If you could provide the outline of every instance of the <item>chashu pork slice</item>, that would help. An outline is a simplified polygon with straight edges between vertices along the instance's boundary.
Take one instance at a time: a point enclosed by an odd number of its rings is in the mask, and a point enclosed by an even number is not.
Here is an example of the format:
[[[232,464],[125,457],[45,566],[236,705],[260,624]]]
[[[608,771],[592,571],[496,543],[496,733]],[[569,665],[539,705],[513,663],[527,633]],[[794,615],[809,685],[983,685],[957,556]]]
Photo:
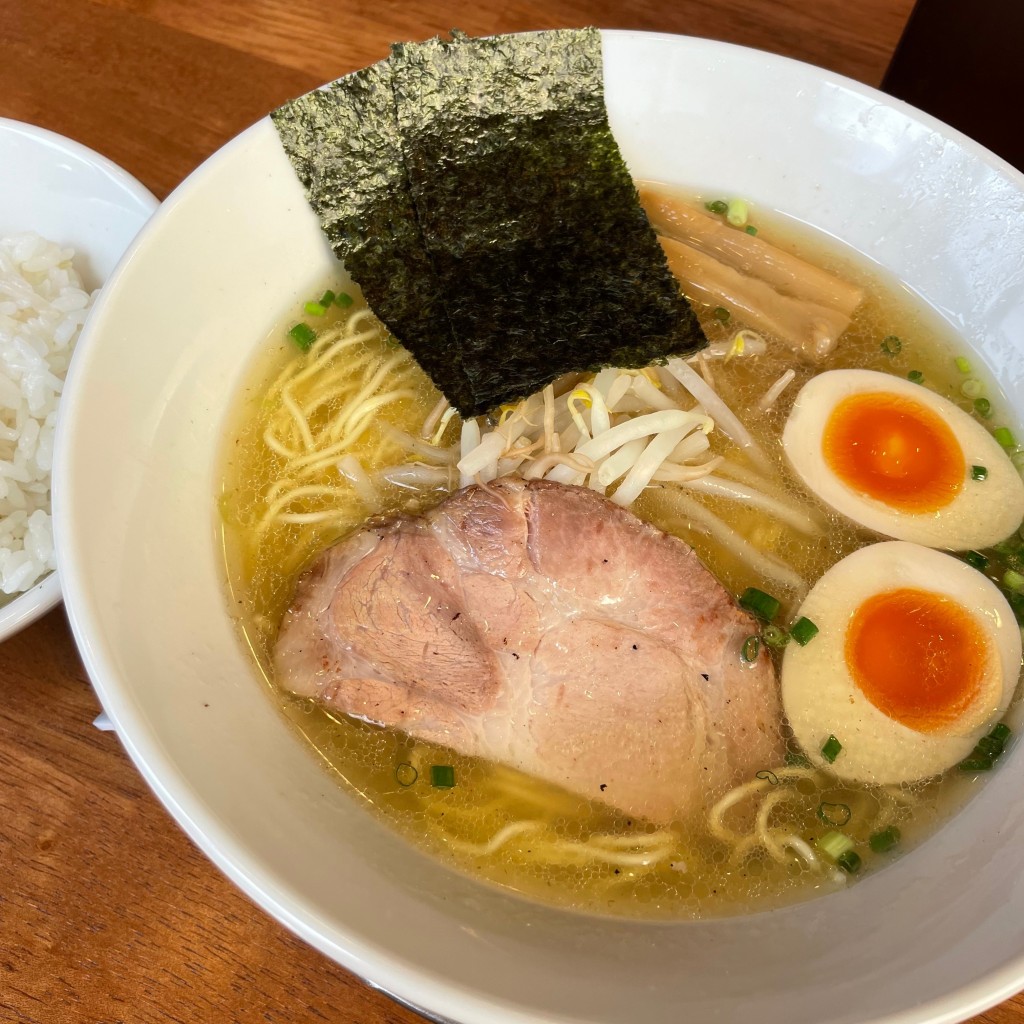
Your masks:
[[[783,752],[780,706],[773,664],[764,650],[751,666],[740,660],[741,645],[757,629],[688,546],[586,488],[503,477],[489,485],[461,490],[423,517],[399,517],[380,527],[362,529],[328,549],[301,579],[277,640],[273,658],[279,685],[351,715],[477,756],[499,761],[636,816],[662,823],[688,816],[732,784],[778,762]]]

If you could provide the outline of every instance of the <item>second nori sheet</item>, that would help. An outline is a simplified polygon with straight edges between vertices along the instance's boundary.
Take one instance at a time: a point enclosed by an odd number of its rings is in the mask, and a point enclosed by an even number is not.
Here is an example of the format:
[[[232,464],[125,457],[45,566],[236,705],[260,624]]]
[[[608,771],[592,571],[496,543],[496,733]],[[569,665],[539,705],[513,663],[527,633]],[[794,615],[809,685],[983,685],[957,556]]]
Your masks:
[[[280,136],[333,247],[363,289],[371,307],[413,354],[461,414],[474,415],[533,392],[565,372],[615,365],[639,366],[707,344],[664,259],[608,125],[603,96],[600,36],[594,29],[396,45],[390,59],[289,104],[273,115]]]

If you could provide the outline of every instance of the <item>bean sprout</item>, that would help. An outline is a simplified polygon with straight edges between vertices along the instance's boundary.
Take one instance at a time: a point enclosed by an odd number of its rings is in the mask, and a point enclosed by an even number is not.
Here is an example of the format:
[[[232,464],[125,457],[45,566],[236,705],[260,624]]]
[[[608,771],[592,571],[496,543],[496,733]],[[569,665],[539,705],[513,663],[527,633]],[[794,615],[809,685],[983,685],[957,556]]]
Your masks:
[[[736,483],[706,473],[698,479],[691,480],[685,484],[689,489],[716,496],[722,497],[769,512],[781,521],[786,523],[798,531],[810,536],[821,536],[824,531],[823,524],[806,512],[777,498],[740,483]]]
[[[680,359],[669,359],[666,365],[669,370],[714,419],[719,429],[739,445],[754,465],[763,472],[772,474],[772,466],[762,450],[738,418],[717,394],[686,362]]]
[[[785,371],[771,386],[766,392],[759,402],[758,407],[760,411],[765,412],[769,411],[774,405],[783,392],[794,379],[796,375],[795,371],[791,368]]]
[[[677,488],[663,488],[663,492],[684,515],[704,528],[706,532],[739,559],[764,577],[774,580],[790,590],[799,598],[807,591],[806,582],[793,569],[776,558],[758,549],[712,512]]]
[[[435,405],[425,421],[421,429],[421,436],[424,438],[431,438],[437,426],[440,422],[444,414],[449,408],[448,400],[442,396]]]
[[[626,506],[632,503],[649,483],[654,474],[683,437],[686,427],[673,430],[666,430],[654,437],[646,446],[643,452],[630,469],[622,483],[612,496],[612,500],[618,504]]]
[[[434,435],[431,441],[432,444],[439,445],[450,421],[456,415],[456,411],[453,407],[449,407],[442,415]]]
[[[358,458],[350,454],[338,461],[337,467],[342,476],[351,482],[360,498],[368,509],[375,510],[379,508],[379,496],[373,484],[364,469]]]

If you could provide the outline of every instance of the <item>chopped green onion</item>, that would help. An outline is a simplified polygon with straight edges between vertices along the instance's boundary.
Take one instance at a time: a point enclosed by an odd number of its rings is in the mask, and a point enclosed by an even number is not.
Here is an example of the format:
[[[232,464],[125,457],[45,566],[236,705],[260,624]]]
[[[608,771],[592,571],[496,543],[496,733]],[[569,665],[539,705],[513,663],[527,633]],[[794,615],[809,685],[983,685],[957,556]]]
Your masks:
[[[353,304],[354,300],[350,295],[344,292],[339,292],[335,297],[334,301],[336,306],[340,308],[347,308]]]
[[[853,850],[854,843],[847,835],[837,831],[831,831],[817,840],[816,845],[825,855],[836,861],[845,854]]]
[[[1003,723],[998,723],[987,736],[980,739],[968,760],[995,761],[1004,751],[1005,745],[1011,734],[1011,730]]]
[[[889,851],[899,844],[901,837],[900,830],[895,826],[889,826],[889,827],[871,835],[869,839],[869,845],[872,851],[876,853],[883,853]]]
[[[971,372],[971,366],[968,360],[965,357],[957,356],[954,361],[956,366],[960,373],[966,375]]]
[[[745,232],[749,235],[756,236],[759,230],[754,226],[748,224],[745,228]]]
[[[836,862],[837,866],[847,873],[852,874],[858,871],[862,863],[860,856],[856,852],[851,850],[836,858]]]
[[[787,750],[784,758],[784,762],[787,766],[794,767],[808,768],[812,767],[811,763],[805,755],[797,751]]]
[[[914,369],[907,373],[907,379],[914,383],[921,384],[924,380],[924,375],[922,371]]]
[[[769,770],[761,770],[756,773],[755,778],[763,781],[767,781],[772,785],[778,785],[780,780],[779,780],[777,775]]]
[[[1024,575],[1012,569],[1008,569],[1004,574],[1002,580],[1004,586],[1009,590],[1018,593],[1024,593]]]
[[[805,617],[800,617],[793,625],[790,630],[792,638],[801,646],[805,646],[818,634],[819,630],[815,623]]]
[[[963,557],[966,562],[978,571],[983,572],[988,568],[989,560],[986,556],[976,551],[967,551]]]
[[[977,481],[984,481],[988,475],[987,467],[979,465],[972,465],[971,470],[971,479]]]
[[[722,200],[715,200],[706,203],[705,206],[708,211],[715,214],[725,214],[728,209],[728,203]]]
[[[1004,749],[1004,743],[993,736],[989,735],[979,739],[972,756],[988,757],[994,760],[1002,754]]]
[[[1019,537],[1012,536],[1004,541],[1000,542],[993,547],[1000,555],[1004,557],[1011,566],[1024,569],[1024,548]]]
[[[320,304],[325,307],[329,307],[334,303],[336,296],[334,291],[327,289],[323,294],[319,300]]]
[[[729,310],[720,306],[714,309],[713,314],[716,320],[724,324],[730,320],[731,315]]]
[[[984,386],[981,381],[974,378],[970,378],[963,382],[960,389],[961,393],[966,397],[972,399],[977,399],[983,394]]]
[[[1011,462],[1018,471],[1024,470],[1024,450],[1018,450],[1010,455]]]
[[[840,803],[820,802],[817,811],[817,815],[824,823],[840,827],[846,825],[850,820],[852,813],[851,809],[848,805]]]
[[[1017,444],[1014,436],[1011,430],[1005,426],[996,428],[993,432],[993,436],[1000,445],[1005,448],[1016,448]]]
[[[830,735],[828,739],[823,745],[821,749],[821,753],[824,759],[829,763],[834,763],[838,755],[842,749],[842,744],[834,735]]]
[[[404,787],[408,787],[414,784],[418,777],[418,771],[411,763],[403,762],[397,765],[395,769],[395,777],[399,784]]]
[[[323,316],[326,312],[325,306],[315,301],[307,301],[304,306],[304,310],[307,315],[314,316]]]
[[[989,400],[985,398],[976,398],[973,403],[975,413],[983,418],[988,418],[991,414],[991,404]]]
[[[745,639],[741,652],[741,660],[747,664],[751,664],[757,660],[760,650],[760,638],[756,635],[751,635]]]
[[[767,623],[762,631],[762,638],[766,644],[774,649],[780,649],[786,646],[790,640],[790,634],[780,627]]]
[[[898,355],[902,348],[902,341],[898,336],[892,335],[886,337],[882,342],[880,347],[882,351],[888,355],[893,356]]]
[[[289,338],[303,351],[307,351],[312,345],[316,337],[316,332],[308,325],[300,321],[292,327],[287,333]]]
[[[756,588],[751,587],[746,589],[737,601],[741,607],[767,622],[771,621],[779,611],[781,604],[778,599]]]
[[[961,772],[980,772],[992,770],[993,765],[993,758],[982,755],[972,755],[959,763],[958,767]]]
[[[993,738],[1000,740],[1005,744],[1012,734],[1012,731],[1009,726],[1004,723],[998,723],[991,731],[989,735]]]
[[[748,205],[743,199],[732,199],[728,201],[726,212],[726,219],[733,227],[741,227],[747,224],[749,210]]]
[[[432,765],[430,771],[431,785],[436,788],[451,788],[455,786],[455,774],[454,767],[450,765]]]

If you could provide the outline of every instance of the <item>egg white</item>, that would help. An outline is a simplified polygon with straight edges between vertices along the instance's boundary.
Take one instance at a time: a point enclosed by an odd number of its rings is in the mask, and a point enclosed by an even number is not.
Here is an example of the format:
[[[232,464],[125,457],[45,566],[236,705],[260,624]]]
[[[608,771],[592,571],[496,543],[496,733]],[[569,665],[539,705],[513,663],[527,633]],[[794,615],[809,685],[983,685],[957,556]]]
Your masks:
[[[882,535],[938,548],[960,550],[987,547],[1006,538],[1018,528],[1024,515],[1024,481],[1004,450],[985,427],[952,402],[918,384],[896,376],[871,370],[849,369],[823,372],[812,378],[800,391],[783,431],[782,444],[792,468],[811,491],[844,516]],[[931,409],[951,429],[963,453],[967,476],[962,489],[950,503],[938,511],[917,513],[900,510],[856,490],[836,476],[825,460],[822,442],[827,423],[835,407],[848,396],[870,392],[891,393],[907,397]],[[979,481],[971,479],[971,466],[985,466],[988,477]]]
[[[976,744],[1003,716],[1015,689],[1021,666],[1021,633],[1008,604],[996,586],[981,573],[953,557],[919,545],[894,540],[859,549],[828,570],[811,590],[798,613],[818,625],[819,632],[804,648],[792,642],[785,650],[780,674],[784,708],[798,744],[813,763],[844,778],[877,785],[910,782],[937,775],[969,755]],[[938,732],[920,733],[891,718],[872,704],[853,679],[845,657],[846,633],[857,610],[869,597],[904,588],[915,588],[941,594],[958,603],[980,626],[989,648],[988,667],[978,700],[952,725]],[[820,750],[831,734],[843,745],[834,763],[827,763]]]

